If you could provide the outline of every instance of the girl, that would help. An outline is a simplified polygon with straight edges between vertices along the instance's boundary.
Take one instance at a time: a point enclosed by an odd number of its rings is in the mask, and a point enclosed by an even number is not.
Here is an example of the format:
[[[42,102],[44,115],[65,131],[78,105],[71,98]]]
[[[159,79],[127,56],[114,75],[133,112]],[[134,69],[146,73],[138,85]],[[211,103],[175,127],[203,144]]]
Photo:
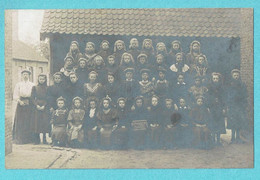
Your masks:
[[[110,103],[115,104],[119,95],[119,85],[115,80],[115,78],[113,74],[112,73],[108,73],[107,78],[107,82],[104,86],[104,90],[105,92],[104,96],[108,96],[110,97],[112,101],[112,102]]]
[[[208,127],[208,123],[209,123],[211,119],[211,115],[209,110],[204,103],[204,97],[202,96],[198,96],[196,99],[196,105],[192,108],[191,113],[193,129],[193,146],[197,148],[207,149],[210,148],[211,143],[210,142],[211,138],[210,135],[210,131]]]
[[[185,62],[188,66],[193,67],[193,66],[195,63],[195,58],[201,53],[200,48],[200,42],[198,41],[193,41],[190,45],[190,51],[186,56],[186,60]]]
[[[208,62],[206,56],[202,54],[198,55],[195,59],[195,63],[191,70],[191,73],[193,77],[196,76],[200,76],[202,79],[202,83],[206,84],[207,83],[208,71]]]
[[[121,60],[122,55],[126,52],[126,49],[124,41],[120,40],[117,40],[114,45],[114,52],[113,56],[114,54],[116,64],[119,65]]]
[[[89,80],[89,82],[84,84],[84,96],[87,101],[87,103],[89,99],[94,97],[97,98],[98,101],[100,97],[101,99],[102,91],[102,87],[101,83],[99,83],[97,82],[97,78],[98,74],[94,71],[91,71],[88,76]]]
[[[141,77],[140,71],[142,70],[140,69],[150,69],[150,70],[152,69],[150,64],[148,62],[147,55],[143,53],[142,53],[138,55],[137,59],[136,68],[135,68],[137,72],[136,78],[137,76],[138,78]]]
[[[121,79],[119,77],[118,71],[118,67],[115,62],[115,58],[114,55],[110,55],[109,57],[108,55],[106,66],[106,71],[107,73],[111,73],[114,74],[116,80],[117,80]]]
[[[142,96],[139,96],[135,98],[135,103],[131,109],[131,114],[130,119],[131,123],[130,136],[131,137],[130,142],[130,147],[134,148],[135,149],[141,150],[145,149],[147,140],[148,122],[148,113],[147,109],[144,104],[144,100]]]
[[[105,69],[106,71],[105,66],[105,64],[103,58],[101,56],[97,55],[94,59],[95,66],[95,70],[99,75],[97,81],[101,83],[102,84],[104,84],[106,80],[105,81],[106,74]]]
[[[67,120],[68,120],[68,141],[71,147],[75,148],[79,148],[82,147],[84,140],[83,121],[84,123],[85,110],[83,110],[82,103],[83,100],[79,97],[75,97],[72,101],[73,106],[71,110],[69,112]]]
[[[69,51],[66,56],[66,57],[69,56],[73,57],[73,61],[74,59],[73,63],[74,65],[78,64],[78,60],[83,57],[82,53],[80,52],[79,45],[77,41],[72,41],[70,47]]]
[[[55,145],[63,146],[67,145],[67,121],[68,111],[65,107],[65,102],[66,100],[62,97],[60,97],[56,100],[57,104],[57,109],[53,111],[51,118],[52,131],[51,134],[52,142],[52,146],[57,146]]]
[[[208,105],[210,109],[210,111],[212,115],[212,121],[210,121],[209,126],[212,133],[213,138],[213,142],[217,144],[215,145],[221,145],[220,140],[220,135],[226,133],[224,115],[225,104],[224,101],[224,94],[225,94],[223,86],[221,82],[222,82],[221,77],[222,77],[220,73],[219,73],[213,72],[215,73],[212,73],[211,81],[208,88]]]
[[[107,58],[110,54],[111,56],[111,53],[109,49],[109,42],[107,40],[103,40],[100,45],[100,51],[96,54],[99,55],[104,59],[102,60],[107,60]]]
[[[100,110],[97,114],[98,122],[100,129],[100,144],[102,147],[100,148],[109,149],[110,149],[112,144],[111,140],[111,136],[112,132],[116,129],[118,122],[118,116],[116,110],[111,105],[111,99],[108,97],[104,97],[101,102],[101,106]]]
[[[153,44],[151,39],[144,39],[143,42],[142,46],[142,50],[141,53],[143,53],[147,55],[147,57],[149,64],[153,64],[155,58],[155,54]]]
[[[29,81],[29,77],[31,73],[28,69],[25,69],[21,71],[22,77],[22,81],[16,84],[14,91],[13,98],[17,103],[17,106],[14,120],[13,135],[14,142],[20,144],[30,143],[32,140],[32,133],[30,127],[32,110],[31,93],[32,89],[34,85],[33,83]]]
[[[175,80],[176,83],[177,72],[178,73],[182,73],[187,74],[186,77],[188,74],[189,70],[190,72],[190,68],[187,64],[183,63],[185,62],[183,58],[184,58],[184,54],[182,53],[177,53],[176,56],[176,63],[171,65],[170,68],[171,71],[169,73],[169,77],[170,77]]]
[[[34,142],[37,144],[41,143],[40,142],[40,133],[44,134],[43,135],[43,144],[46,144],[46,134],[51,132],[50,131],[49,112],[49,110],[47,102],[47,76],[44,74],[39,74],[38,77],[38,85],[33,87],[32,90],[32,97],[31,95],[33,106],[34,104],[34,110],[32,122],[31,127],[32,125],[32,130],[34,133]]]
[[[168,65],[167,67],[164,56],[162,54],[158,54],[157,56],[156,54],[156,60],[153,66],[154,66],[154,71],[158,71],[160,67],[161,68],[168,69]]]
[[[182,51],[182,49],[180,41],[176,40],[174,41],[172,41],[171,46],[172,44],[169,54],[169,58],[167,64],[170,65],[176,63],[176,60],[175,62],[176,58],[175,57],[177,53],[181,53]]]
[[[227,101],[228,111],[228,115],[227,128],[232,130],[232,136],[231,143],[242,143],[242,140],[240,139],[240,135],[239,133],[242,128],[246,128],[247,122],[247,113],[246,111],[248,106],[247,105],[247,100],[248,96],[246,86],[241,80],[240,77],[240,71],[237,69],[233,69],[231,72],[232,79],[228,88]]]
[[[97,111],[98,113],[97,104],[97,99],[95,98],[91,98],[86,106],[85,108],[86,110],[86,117],[85,122],[83,128],[85,133],[86,141],[86,147],[91,148],[89,149],[97,148],[98,144],[98,139],[97,116]]]
[[[72,56],[66,56],[64,60],[65,64],[63,65],[65,66],[61,68],[60,71],[61,72],[63,76],[63,80],[62,82],[65,88],[69,83],[70,81],[69,77],[69,75],[71,72],[75,72],[74,63],[73,65],[74,60]]]
[[[158,73],[158,80],[156,81],[154,89],[155,89],[155,93],[160,99],[162,103],[164,101],[167,96],[168,98],[169,92],[169,84],[168,79],[167,81],[165,75],[166,73],[166,69],[162,68],[159,68]]]
[[[78,67],[75,72],[76,72],[76,74],[78,78],[79,83],[82,87],[84,83],[85,84],[87,81],[88,72],[86,66],[87,60],[84,58],[80,58],[78,61]]]
[[[94,65],[95,67],[94,59],[97,54],[95,52],[95,44],[92,42],[87,42],[86,45],[84,57],[87,61],[87,67],[88,71],[90,71],[94,69],[95,68]]]
[[[121,76],[122,76],[125,69],[128,68],[134,68],[135,62],[134,64],[134,60],[131,54],[127,53],[124,53],[122,56],[119,68],[120,68],[120,72]]]
[[[140,50],[138,49],[139,47],[139,43],[137,39],[136,38],[132,38],[130,41],[129,49],[128,53],[130,53],[134,59],[135,63],[137,61],[137,57],[140,53]]]
[[[207,94],[206,94],[208,91],[207,87],[203,86],[201,82],[201,78],[200,76],[196,76],[195,78],[195,82],[193,86],[190,87],[189,92],[190,99],[191,103],[195,104],[194,103],[196,102],[196,98],[199,96],[202,96],[207,97]]]
[[[159,42],[158,44],[157,42],[156,49],[157,52],[155,53],[158,55],[159,54],[163,55],[163,56],[165,60],[165,62],[168,62],[168,55],[166,47],[164,43],[163,42]]]
[[[187,98],[188,98],[189,93],[188,89],[189,90],[188,84],[185,81],[184,75],[183,73],[179,73],[177,76],[177,82],[171,85],[172,88],[170,89],[174,89],[174,91],[171,95],[175,102],[178,102],[180,97],[182,97],[186,99]]]

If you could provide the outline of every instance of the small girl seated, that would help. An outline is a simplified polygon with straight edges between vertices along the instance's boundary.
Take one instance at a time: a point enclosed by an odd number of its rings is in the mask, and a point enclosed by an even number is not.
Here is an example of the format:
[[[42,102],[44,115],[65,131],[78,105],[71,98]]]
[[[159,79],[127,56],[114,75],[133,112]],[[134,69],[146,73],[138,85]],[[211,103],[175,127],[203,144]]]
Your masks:
[[[51,118],[52,131],[51,134],[52,142],[52,146],[58,146],[56,145],[63,146],[67,145],[67,121],[68,111],[65,107],[65,102],[66,100],[62,97],[60,97],[56,100],[57,104],[57,109],[53,111]]]
[[[74,148],[81,148],[83,144],[84,140],[83,121],[84,123],[85,110],[83,110],[82,104],[83,100],[79,97],[75,97],[72,101],[73,102],[73,106],[71,110],[69,112],[68,119],[67,117],[69,127],[68,128],[68,141],[70,146]]]

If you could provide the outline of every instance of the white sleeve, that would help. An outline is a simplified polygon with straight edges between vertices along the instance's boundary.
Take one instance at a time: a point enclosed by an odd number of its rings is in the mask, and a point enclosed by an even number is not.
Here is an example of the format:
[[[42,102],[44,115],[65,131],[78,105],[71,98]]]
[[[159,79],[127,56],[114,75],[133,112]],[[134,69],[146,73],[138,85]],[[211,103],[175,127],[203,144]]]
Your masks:
[[[20,97],[20,83],[17,83],[15,86],[13,96],[13,100],[18,101],[18,100]]]

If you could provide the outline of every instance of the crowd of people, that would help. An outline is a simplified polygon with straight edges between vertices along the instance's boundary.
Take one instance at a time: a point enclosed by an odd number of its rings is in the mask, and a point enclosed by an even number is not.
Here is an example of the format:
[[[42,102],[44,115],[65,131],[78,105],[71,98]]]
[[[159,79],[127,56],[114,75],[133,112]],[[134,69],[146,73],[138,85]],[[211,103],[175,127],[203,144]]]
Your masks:
[[[41,143],[40,134],[43,134],[42,143],[46,143],[46,134],[51,136],[53,146],[68,146],[76,148],[105,149],[142,149],[201,148],[206,149],[221,145],[220,136],[226,133],[226,128],[232,129],[231,143],[238,143],[242,142],[239,135],[240,130],[244,128],[247,121],[246,109],[247,105],[247,90],[240,78],[240,71],[234,67],[230,74],[231,80],[228,84],[222,84],[225,79],[219,72],[211,72],[206,56],[202,52],[200,42],[196,41],[191,42],[189,53],[182,52],[181,41],[173,41],[169,52],[163,42],[156,43],[155,49],[151,39],[144,39],[140,49],[138,39],[132,37],[128,50],[126,49],[125,42],[121,40],[115,41],[113,53],[107,40],[101,41],[99,51],[93,42],[86,42],[85,52],[81,54],[78,42],[73,40],[64,61],[64,66],[60,67],[60,71],[53,74],[53,84],[47,87],[47,76],[43,74],[38,75],[38,84],[36,85],[29,81],[30,71],[25,69],[21,72],[23,80],[16,85],[14,92],[14,100],[18,101],[13,131],[13,138],[16,143]],[[227,118],[227,127],[225,122]]]

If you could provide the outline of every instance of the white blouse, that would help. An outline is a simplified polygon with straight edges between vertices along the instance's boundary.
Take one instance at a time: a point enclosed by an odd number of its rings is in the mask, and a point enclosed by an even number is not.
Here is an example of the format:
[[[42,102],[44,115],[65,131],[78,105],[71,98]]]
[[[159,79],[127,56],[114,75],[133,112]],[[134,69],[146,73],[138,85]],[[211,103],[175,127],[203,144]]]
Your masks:
[[[16,102],[20,97],[30,97],[31,95],[32,88],[34,85],[35,84],[29,81],[22,81],[18,83],[17,83],[14,90],[13,98]]]

